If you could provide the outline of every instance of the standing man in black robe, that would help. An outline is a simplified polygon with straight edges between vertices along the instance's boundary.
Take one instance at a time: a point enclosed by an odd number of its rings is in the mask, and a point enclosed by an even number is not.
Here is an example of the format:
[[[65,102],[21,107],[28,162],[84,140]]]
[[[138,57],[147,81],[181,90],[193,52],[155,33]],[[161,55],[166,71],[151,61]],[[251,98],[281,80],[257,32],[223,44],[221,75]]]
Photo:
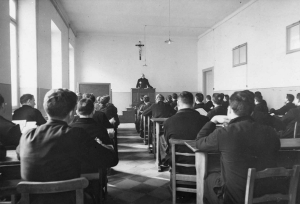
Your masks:
[[[146,79],[144,74],[142,74],[140,79],[138,79],[136,86],[136,88],[153,88],[149,83],[148,79]]]

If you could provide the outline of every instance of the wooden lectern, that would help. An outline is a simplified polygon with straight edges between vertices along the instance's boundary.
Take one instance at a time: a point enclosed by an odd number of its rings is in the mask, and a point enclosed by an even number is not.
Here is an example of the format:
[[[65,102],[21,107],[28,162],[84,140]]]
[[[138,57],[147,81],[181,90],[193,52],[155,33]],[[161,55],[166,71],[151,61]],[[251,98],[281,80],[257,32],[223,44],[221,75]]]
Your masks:
[[[140,96],[143,95],[148,95],[150,97],[150,101],[151,103],[155,103],[155,88],[153,89],[154,88],[141,89],[143,88],[139,89],[137,88],[133,88],[131,89],[132,95],[132,106],[136,106],[140,101]]]

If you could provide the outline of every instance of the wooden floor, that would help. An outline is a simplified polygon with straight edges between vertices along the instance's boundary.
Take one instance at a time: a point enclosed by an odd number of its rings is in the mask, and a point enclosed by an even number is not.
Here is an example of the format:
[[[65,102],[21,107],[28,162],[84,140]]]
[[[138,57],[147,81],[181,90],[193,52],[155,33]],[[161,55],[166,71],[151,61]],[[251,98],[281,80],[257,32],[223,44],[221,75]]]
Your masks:
[[[153,155],[148,153],[147,145],[144,145],[142,140],[135,130],[133,123],[128,123],[126,124],[121,124],[118,129],[119,155],[120,160],[118,165],[112,168],[111,175],[109,176],[108,193],[108,197],[105,203],[114,204],[125,204],[129,203],[138,204],[172,204],[171,193],[169,187],[170,175],[170,171],[158,172],[156,166],[154,165],[155,161]],[[195,203],[194,199],[190,200],[183,200],[177,203]]]

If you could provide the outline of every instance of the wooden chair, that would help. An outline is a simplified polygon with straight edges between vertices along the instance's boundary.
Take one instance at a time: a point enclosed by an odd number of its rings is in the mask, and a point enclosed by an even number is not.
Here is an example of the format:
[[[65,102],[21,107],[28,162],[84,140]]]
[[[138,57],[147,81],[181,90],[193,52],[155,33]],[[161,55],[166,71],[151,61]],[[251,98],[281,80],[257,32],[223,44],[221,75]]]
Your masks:
[[[179,145],[186,146],[185,143],[186,142],[191,140],[182,140],[170,139],[169,142],[171,144],[172,152],[172,178],[172,204],[176,204],[176,191],[188,192],[193,193],[197,193],[197,189],[190,188],[184,187],[177,187],[177,184],[181,184],[185,185],[196,186],[196,175],[181,174],[177,173],[176,172],[176,166],[186,167],[189,168],[194,168],[195,170],[195,164],[176,163],[176,157],[179,156],[191,157],[195,157],[195,153],[186,153],[176,152],[176,148],[175,147]]]
[[[18,193],[16,189],[17,185],[21,180],[20,169],[20,164],[17,164],[13,165],[1,165],[0,168],[0,195],[3,196],[9,196],[11,197],[11,201],[7,202],[0,202],[0,204],[9,203],[13,204],[17,203],[16,198],[16,196]]]
[[[246,188],[245,200],[245,204],[260,203],[270,201],[279,201],[284,200],[288,201],[288,204],[295,204],[296,202],[297,190],[297,186],[298,184],[300,167],[299,165],[295,165],[292,169],[286,169],[282,167],[276,168],[272,168],[266,169],[262,171],[256,172],[256,168],[249,168],[248,172],[248,176]],[[290,177],[289,190],[288,194],[284,195],[280,193],[274,194],[268,194],[257,198],[253,198],[254,188],[256,179],[268,178],[271,177]]]
[[[22,194],[21,201],[22,204],[29,204],[30,202],[29,198],[29,194],[36,194],[55,193],[71,191],[76,191],[76,204],[83,204],[84,202],[84,196],[83,189],[87,187],[89,182],[86,178],[79,178],[68,180],[63,181],[45,182],[32,182],[24,181],[20,182],[17,186],[17,191]]]

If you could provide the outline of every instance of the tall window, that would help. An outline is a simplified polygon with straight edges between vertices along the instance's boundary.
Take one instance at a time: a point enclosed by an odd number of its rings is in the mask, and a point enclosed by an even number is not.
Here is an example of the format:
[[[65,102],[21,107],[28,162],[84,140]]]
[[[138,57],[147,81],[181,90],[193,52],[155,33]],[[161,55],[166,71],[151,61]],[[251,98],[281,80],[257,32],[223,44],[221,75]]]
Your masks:
[[[17,54],[17,1],[15,0],[10,0],[9,3],[10,23],[10,51],[11,71],[11,81],[12,101],[12,107],[15,108],[18,106],[18,70],[17,66],[18,64],[17,59],[18,61]]]
[[[74,57],[74,49],[72,45],[70,43],[69,46],[69,88],[71,91],[75,91],[75,78]]]
[[[291,53],[293,52],[300,51],[300,21],[288,26],[287,27],[287,53]]]
[[[247,64],[247,43],[240,45],[234,48],[233,49],[233,67],[234,67],[242,65]]]
[[[61,32],[54,22],[52,20],[51,22],[51,51],[52,71],[52,88],[62,88],[62,51],[61,36]]]

